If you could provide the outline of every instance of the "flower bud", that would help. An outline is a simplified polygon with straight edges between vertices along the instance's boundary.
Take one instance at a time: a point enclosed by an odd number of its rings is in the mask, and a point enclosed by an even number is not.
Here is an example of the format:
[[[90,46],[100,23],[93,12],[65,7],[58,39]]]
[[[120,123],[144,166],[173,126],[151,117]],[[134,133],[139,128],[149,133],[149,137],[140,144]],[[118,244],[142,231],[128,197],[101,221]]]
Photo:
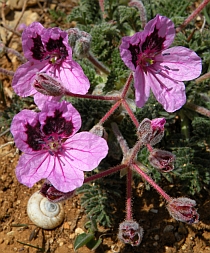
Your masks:
[[[132,220],[126,220],[120,224],[119,229],[118,238],[123,242],[127,244],[129,244],[133,246],[137,246],[141,243],[143,235],[143,228],[139,226],[140,225],[136,222]]]
[[[68,42],[71,47],[74,48],[77,40],[82,36],[81,33],[81,31],[77,28],[71,28],[67,30],[66,31],[68,35]]]
[[[89,132],[101,137],[105,139],[106,141],[108,138],[108,134],[102,125],[98,124],[94,125],[96,126],[92,126],[94,127],[90,129]]]
[[[21,23],[17,26],[16,30],[19,32],[23,32],[26,28],[28,26],[24,23]]]
[[[169,172],[173,170],[174,168],[175,155],[174,155],[170,152],[164,150],[154,149],[150,152],[148,159],[151,165],[156,168],[162,172]]]
[[[173,199],[168,203],[167,208],[171,216],[175,219],[179,221],[185,222],[189,224],[196,223],[198,223],[199,219],[199,215],[194,207],[195,205],[196,207],[196,203],[195,201],[188,198],[182,197]]]
[[[48,75],[44,73],[38,73],[37,72],[36,77],[33,83],[34,88],[39,92],[45,95],[52,96],[60,96],[65,94],[65,89],[61,83],[55,79]]]
[[[60,191],[55,188],[54,187],[50,182],[51,181],[46,180],[42,186],[40,190],[40,193],[50,201],[56,203],[70,198],[74,196],[75,190],[68,192],[65,193]]]
[[[158,118],[151,120],[150,120],[146,118],[140,123],[137,134],[141,140],[145,145],[148,144],[149,144],[152,146],[158,143],[162,138],[164,134],[164,125],[166,121],[164,118]]]
[[[149,141],[152,135],[152,131],[151,120],[150,120],[147,118],[145,118],[139,125],[138,129],[137,134],[140,140],[145,144],[149,143]]]
[[[160,142],[164,135],[164,126],[166,122],[165,118],[157,118],[152,120],[151,119],[152,135],[152,136],[150,140],[150,145],[153,146],[159,142]]]
[[[90,48],[91,40],[91,39],[86,37],[82,37],[77,40],[75,45],[74,50],[75,55],[79,58],[82,58],[88,56]]]

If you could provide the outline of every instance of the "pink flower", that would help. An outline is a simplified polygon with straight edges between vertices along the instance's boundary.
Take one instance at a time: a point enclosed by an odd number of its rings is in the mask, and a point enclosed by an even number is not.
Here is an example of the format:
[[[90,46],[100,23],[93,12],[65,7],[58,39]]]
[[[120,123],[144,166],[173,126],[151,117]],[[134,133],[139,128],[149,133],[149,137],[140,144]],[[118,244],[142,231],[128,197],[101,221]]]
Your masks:
[[[201,59],[196,53],[187,48],[180,46],[173,47],[168,49],[168,48],[173,42],[175,35],[174,23],[166,17],[158,15],[150,21],[149,21],[142,32],[138,32],[132,36],[127,36],[122,38],[122,42],[120,49],[121,56],[127,67],[134,71],[134,82],[136,102],[138,107],[143,107],[150,94],[150,87],[159,103],[161,103],[166,111],[171,112],[178,110],[185,104],[186,99],[184,83],[181,81],[191,80],[199,76],[201,72]]]
[[[68,33],[57,28],[58,27],[45,29],[39,22],[34,22],[23,31],[22,40],[24,55],[28,61],[19,67],[15,73],[12,83],[14,90],[18,95],[23,97],[30,96],[35,94],[35,102],[40,100],[40,97],[46,100],[47,96],[36,92],[38,91],[32,86],[38,72],[43,72],[51,76],[61,82],[66,90],[72,93],[79,94],[86,94],[90,86],[89,80],[88,80],[79,64],[72,60],[72,50],[68,43]],[[40,106],[42,108],[43,104]]]
[[[11,126],[11,131],[14,137],[16,146],[25,153],[20,158],[19,162],[16,168],[16,176],[19,181],[29,187],[31,187],[38,181],[44,178],[49,180],[52,185],[59,191],[64,192],[69,192],[81,186],[84,180],[84,175],[83,171],[90,171],[96,168],[102,159],[107,155],[108,149],[107,143],[103,138],[88,132],[84,132],[76,133],[81,126],[81,118],[79,112],[69,103],[65,101],[60,103],[56,102],[45,103],[45,104],[41,112],[37,113],[29,110],[24,110],[14,116]]]
[[[199,219],[199,215],[194,207],[196,204],[196,202],[195,201],[185,197],[179,197],[181,198],[177,198],[173,199],[168,203],[167,208],[171,216],[175,219],[179,221],[189,223],[187,224],[198,223]]]

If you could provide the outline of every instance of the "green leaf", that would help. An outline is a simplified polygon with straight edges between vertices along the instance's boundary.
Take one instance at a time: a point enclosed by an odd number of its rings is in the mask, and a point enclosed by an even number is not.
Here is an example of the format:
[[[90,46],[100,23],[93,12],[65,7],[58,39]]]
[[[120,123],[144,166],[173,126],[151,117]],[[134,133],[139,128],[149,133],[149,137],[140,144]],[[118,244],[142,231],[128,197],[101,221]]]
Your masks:
[[[94,234],[90,233],[86,234],[87,233],[83,233],[79,235],[78,235],[74,243],[74,250],[76,250],[81,247],[85,245],[89,242],[94,239]]]
[[[100,243],[101,245],[102,240],[100,238],[97,240],[93,239],[86,244],[86,245],[89,249],[93,251],[94,250],[99,247]]]

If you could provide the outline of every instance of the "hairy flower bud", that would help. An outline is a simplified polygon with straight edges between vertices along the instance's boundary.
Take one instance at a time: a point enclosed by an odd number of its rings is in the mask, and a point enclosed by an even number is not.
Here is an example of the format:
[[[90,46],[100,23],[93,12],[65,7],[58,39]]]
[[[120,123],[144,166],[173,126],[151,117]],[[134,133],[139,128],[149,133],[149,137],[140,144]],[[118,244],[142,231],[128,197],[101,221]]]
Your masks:
[[[145,145],[148,144],[149,144],[152,146],[158,143],[162,138],[164,134],[164,125],[166,121],[164,118],[158,118],[151,120],[150,120],[146,118],[140,123],[137,133],[137,134],[139,138]]]
[[[139,226],[140,225],[136,222],[132,220],[126,220],[120,224],[119,229],[118,238],[123,242],[127,244],[129,244],[133,246],[137,246],[141,243],[143,235],[143,228]]]
[[[164,126],[166,122],[165,118],[158,118],[151,120],[152,134],[152,136],[150,140],[150,145],[152,146],[158,143],[159,142],[160,142],[164,135]]]
[[[199,219],[199,215],[194,207],[196,204],[196,202],[195,201],[188,198],[182,197],[173,199],[168,203],[167,208],[171,216],[175,219],[179,221],[185,222],[189,224],[198,223]]]
[[[72,28],[65,31],[68,33],[68,42],[71,47],[72,47],[75,54],[78,58],[82,58],[88,56],[90,48],[90,46],[92,38],[90,34],[84,31],[81,31],[77,28]]]
[[[86,37],[83,37],[79,38],[76,42],[74,50],[75,55],[79,58],[82,58],[88,56],[90,48],[91,39],[90,39]]]
[[[148,158],[151,165],[156,168],[162,172],[169,172],[173,170],[174,168],[175,155],[174,155],[170,152],[164,150],[154,149],[150,152],[150,154]]]
[[[74,48],[77,40],[81,37],[81,31],[77,28],[71,28],[67,30],[66,31],[68,35],[68,42],[71,47]]]
[[[68,192],[65,193],[58,190],[51,184],[49,180],[46,180],[42,186],[40,192],[40,193],[50,201],[56,203],[62,201],[63,201],[72,197],[74,196],[75,190]]]
[[[102,125],[98,124],[97,123],[94,127],[93,125],[93,129],[92,127],[89,132],[101,137],[105,139],[106,141],[108,138],[108,134]]]
[[[48,75],[44,73],[38,73],[37,72],[36,77],[33,83],[34,88],[39,92],[45,95],[52,96],[60,96],[65,94],[65,89],[61,83],[55,79]]]
[[[152,131],[151,120],[150,120],[147,118],[145,118],[139,125],[138,129],[137,134],[140,140],[145,144],[149,143],[149,141],[152,135]]]

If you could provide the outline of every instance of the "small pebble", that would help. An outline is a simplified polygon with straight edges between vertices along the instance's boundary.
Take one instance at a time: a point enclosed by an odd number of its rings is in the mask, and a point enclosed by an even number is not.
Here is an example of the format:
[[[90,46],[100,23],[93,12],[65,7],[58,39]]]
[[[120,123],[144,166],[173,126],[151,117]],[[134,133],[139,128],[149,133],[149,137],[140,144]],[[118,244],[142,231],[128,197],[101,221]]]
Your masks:
[[[155,240],[159,240],[159,235],[157,233],[154,237]]]
[[[75,238],[75,234],[73,233],[74,234],[70,234],[69,237],[70,239],[74,239]]]
[[[75,234],[80,234],[84,233],[84,230],[80,228],[76,228],[75,230]]]
[[[60,247],[63,246],[64,242],[60,242],[59,245]]]
[[[174,230],[174,226],[172,225],[167,225],[164,229],[163,231],[164,233],[171,232]]]
[[[153,245],[153,246],[157,247],[155,246],[158,246],[158,242],[154,242]]]

